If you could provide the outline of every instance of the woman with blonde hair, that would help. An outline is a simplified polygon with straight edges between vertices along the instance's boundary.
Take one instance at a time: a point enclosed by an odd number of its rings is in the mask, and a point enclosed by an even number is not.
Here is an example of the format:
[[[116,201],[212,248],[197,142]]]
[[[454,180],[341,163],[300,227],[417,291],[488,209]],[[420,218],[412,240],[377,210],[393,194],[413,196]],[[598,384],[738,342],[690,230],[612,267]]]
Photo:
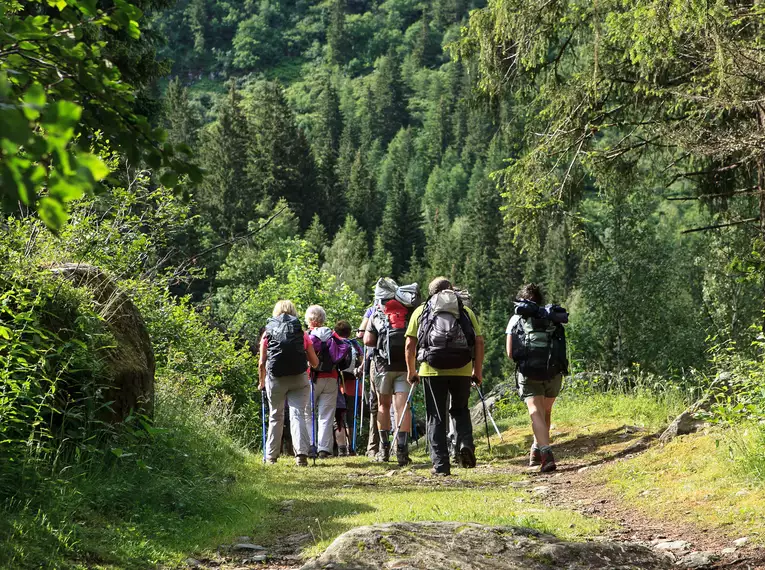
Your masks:
[[[308,427],[310,420],[310,383],[307,373],[308,365],[315,367],[319,362],[311,340],[303,330],[294,304],[288,300],[280,300],[275,305],[260,342],[259,381],[259,388],[266,391],[270,406],[268,433],[265,454],[267,463],[274,464],[279,456],[284,425],[284,416],[285,404],[289,403],[290,415],[290,427],[297,465],[306,467],[310,444]]]

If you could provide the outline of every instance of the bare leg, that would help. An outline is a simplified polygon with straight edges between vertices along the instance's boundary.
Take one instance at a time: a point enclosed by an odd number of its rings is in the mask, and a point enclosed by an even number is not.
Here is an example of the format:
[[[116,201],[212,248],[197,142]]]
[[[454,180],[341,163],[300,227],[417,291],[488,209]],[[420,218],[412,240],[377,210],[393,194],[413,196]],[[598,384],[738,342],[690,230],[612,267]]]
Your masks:
[[[391,426],[390,411],[392,400],[392,395],[388,394],[382,394],[378,393],[378,405],[377,422],[379,430],[384,431],[391,431]]]
[[[545,414],[545,400],[544,396],[533,396],[525,400],[530,414],[535,443],[541,448],[549,445],[549,425],[546,421]]]
[[[406,405],[408,393],[402,392],[397,392],[394,396],[394,406],[395,410],[396,424],[401,420],[401,412]],[[409,407],[407,406],[406,415],[401,423],[400,432],[403,433],[409,433],[411,430],[411,413]]]

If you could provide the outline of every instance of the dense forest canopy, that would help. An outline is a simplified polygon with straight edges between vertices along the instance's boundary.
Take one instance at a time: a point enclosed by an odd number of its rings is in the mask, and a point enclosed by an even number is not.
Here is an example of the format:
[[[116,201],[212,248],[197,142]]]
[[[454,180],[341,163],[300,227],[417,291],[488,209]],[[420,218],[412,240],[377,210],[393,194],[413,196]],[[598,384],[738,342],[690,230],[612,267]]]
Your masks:
[[[103,188],[129,187],[140,168],[152,185],[173,186],[194,222],[167,243],[157,267],[172,276],[166,283],[174,295],[189,295],[224,330],[255,339],[275,290],[343,291],[359,297],[336,314],[369,301],[371,284],[381,275],[422,283],[441,273],[469,289],[488,334],[490,378],[510,373],[500,347],[515,292],[524,281],[540,282],[551,299],[570,307],[572,357],[581,369],[627,370],[633,366],[674,375],[707,365],[708,337],[749,349],[750,325],[757,322],[762,300],[761,157],[760,46],[759,4],[716,2],[712,7],[663,1],[619,2],[488,2],[394,0],[303,2],[183,0],[102,6],[87,2],[19,3],[1,12],[7,27],[45,42],[4,39],[5,120],[42,142],[31,145],[16,134],[3,145],[4,196],[38,208],[49,226],[60,229],[67,207],[111,172]],[[50,105],[71,104],[72,125]],[[108,76],[102,87],[82,78]]]

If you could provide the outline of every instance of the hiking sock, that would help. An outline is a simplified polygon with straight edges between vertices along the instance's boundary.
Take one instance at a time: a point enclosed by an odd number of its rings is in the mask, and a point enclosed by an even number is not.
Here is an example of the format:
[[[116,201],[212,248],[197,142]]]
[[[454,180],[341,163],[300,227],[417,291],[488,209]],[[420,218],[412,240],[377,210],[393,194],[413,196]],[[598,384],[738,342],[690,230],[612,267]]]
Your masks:
[[[547,452],[551,452],[552,450],[551,446],[549,445],[545,446],[538,447],[539,451],[543,454]]]
[[[402,432],[400,431],[397,435],[397,444],[399,447],[403,447],[407,445],[408,439],[408,433],[406,432]]]
[[[390,438],[391,432],[388,430],[380,430],[380,437],[382,446],[386,447],[390,447]]]

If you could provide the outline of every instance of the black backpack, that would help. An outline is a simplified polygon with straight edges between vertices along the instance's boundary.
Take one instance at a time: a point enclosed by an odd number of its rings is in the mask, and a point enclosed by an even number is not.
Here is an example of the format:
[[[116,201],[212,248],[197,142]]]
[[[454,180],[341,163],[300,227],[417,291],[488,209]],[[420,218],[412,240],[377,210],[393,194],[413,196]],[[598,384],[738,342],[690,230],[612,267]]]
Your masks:
[[[516,314],[521,317],[511,331],[512,337],[512,358],[516,363],[518,371],[526,378],[534,380],[549,380],[560,374],[568,374],[568,365],[565,332],[563,323],[567,322],[568,314],[561,307],[554,305],[539,307],[528,301],[516,303]]]
[[[406,331],[412,310],[396,299],[378,302],[373,317],[377,334],[376,355],[381,363],[393,370],[406,370],[405,346],[406,338]]]
[[[425,304],[418,323],[418,360],[438,369],[451,369],[462,368],[473,360],[476,334],[472,322],[459,296],[452,291],[447,290],[429,298]]]
[[[300,321],[297,317],[286,314],[268,319],[265,332],[268,340],[267,349],[267,372],[274,377],[297,375],[307,370],[307,360],[304,345],[304,336]]]

